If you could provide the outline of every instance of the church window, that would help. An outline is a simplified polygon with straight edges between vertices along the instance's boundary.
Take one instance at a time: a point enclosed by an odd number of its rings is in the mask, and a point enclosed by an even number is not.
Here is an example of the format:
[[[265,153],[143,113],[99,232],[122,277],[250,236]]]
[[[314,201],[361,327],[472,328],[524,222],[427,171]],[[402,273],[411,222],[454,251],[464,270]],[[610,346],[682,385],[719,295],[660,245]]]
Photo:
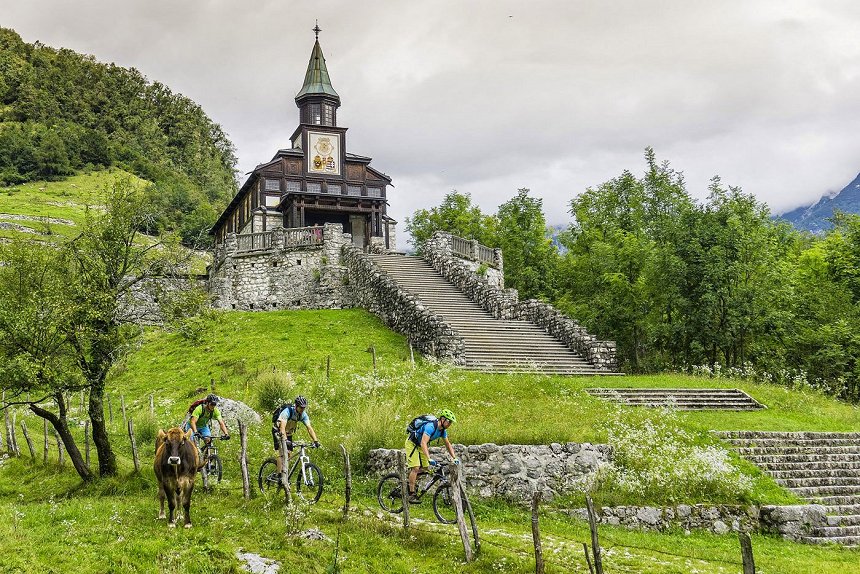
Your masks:
[[[367,192],[368,197],[379,198],[383,197],[382,196],[380,188],[370,187],[368,187]]]
[[[322,124],[321,123],[321,104],[309,104],[310,119],[310,123],[318,125]]]
[[[287,181],[287,192],[300,192],[301,190],[301,186],[300,182],[294,181]]]
[[[276,179],[265,179],[265,191],[280,191],[280,181]]]
[[[324,113],[322,124],[328,126],[333,126],[334,124],[333,115],[334,117],[334,107],[328,104],[323,104],[323,115]]]
[[[329,194],[333,194],[338,195],[342,194],[342,186],[339,184],[328,184],[327,186],[328,192]]]
[[[272,207],[277,207],[280,201],[280,197],[276,195],[265,195],[265,205],[267,208]]]
[[[361,196],[361,186],[349,185],[347,189],[347,195],[350,196]]]
[[[307,192],[312,193],[320,193],[322,192],[321,185],[320,183],[310,182],[306,183]]]

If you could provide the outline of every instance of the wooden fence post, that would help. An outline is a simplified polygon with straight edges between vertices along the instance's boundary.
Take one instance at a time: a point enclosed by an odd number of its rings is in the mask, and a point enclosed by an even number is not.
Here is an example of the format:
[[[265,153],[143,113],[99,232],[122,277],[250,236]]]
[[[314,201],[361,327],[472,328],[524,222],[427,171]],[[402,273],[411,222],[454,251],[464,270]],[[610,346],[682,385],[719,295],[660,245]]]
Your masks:
[[[402,514],[403,526],[404,530],[408,530],[409,524],[409,490],[408,473],[406,455],[404,451],[398,451],[398,467],[400,478],[401,488]]]
[[[473,541],[476,553],[480,551],[480,539],[476,520],[465,486],[466,481],[465,468],[461,465],[459,468],[459,472],[461,487],[460,489],[464,507],[468,514],[471,525],[473,537]]]
[[[280,452],[282,460],[281,482],[285,492],[285,505],[290,506],[292,502],[289,482],[288,478],[289,466],[289,460],[287,448],[287,441],[286,436],[281,435],[280,440],[280,445],[281,447]]]
[[[326,362],[326,382],[328,383],[330,382],[331,362],[331,355],[327,355]]]
[[[22,421],[21,424],[22,431],[32,458],[34,462],[35,460],[36,454],[34,446],[28,434],[27,427],[24,421]]]
[[[412,343],[411,344],[411,340],[409,344],[410,359],[410,363],[412,368],[414,368],[415,364],[414,351]]]
[[[90,465],[90,421],[86,419],[85,423],[84,432],[85,458],[85,463],[88,468]]]
[[[112,402],[111,396],[108,392],[107,396],[107,400],[109,413],[109,421],[111,425],[113,425],[113,421]]]
[[[582,543],[583,548],[587,565],[588,565],[589,573],[594,574],[594,569],[592,564],[588,546],[586,543]]]
[[[124,400],[124,395],[121,394],[120,399],[121,397],[121,408],[123,417],[123,421],[126,425],[128,421],[126,413],[125,401]]]
[[[20,457],[21,454],[19,446],[18,446],[15,427],[17,423],[17,415],[14,411],[12,415],[12,420],[10,428],[10,438],[11,450],[15,457]]]
[[[450,486],[452,502],[455,508],[456,520],[461,539],[464,547],[465,559],[467,563],[473,561],[473,555],[468,533],[465,522],[464,511],[464,506],[462,496],[462,488],[460,478],[459,465],[450,465]]]
[[[48,463],[49,453],[48,424],[47,419],[43,419],[44,443],[44,448],[43,463],[46,464]]]
[[[372,356],[372,360],[373,370],[375,372],[377,368],[377,360],[375,346],[370,346],[370,351]]]
[[[531,523],[534,547],[535,561],[535,570],[536,574],[544,574],[545,570],[542,552],[542,546],[540,537],[539,522],[539,505],[541,498],[541,491],[537,489],[533,492],[531,504]]]
[[[85,413],[84,391],[82,389],[79,394],[80,401],[80,405],[79,414],[83,416]]]
[[[137,448],[133,427],[133,420],[129,419],[127,423],[128,429],[128,433],[130,440],[132,450],[135,472],[140,472],[140,465]]]
[[[64,444],[59,434],[55,429],[55,436],[57,441],[58,453],[58,463],[61,468],[64,466]]]
[[[240,463],[243,485],[243,495],[246,500],[250,499],[250,485],[248,469],[247,454],[247,428],[244,422],[240,419],[238,422],[240,438]]]
[[[343,444],[340,444],[340,448],[342,452],[345,469],[345,500],[343,510],[343,516],[345,520],[348,516],[350,503],[352,486],[350,462],[349,456]]]
[[[592,541],[592,548],[594,556],[594,563],[596,574],[603,574],[602,558],[602,554],[599,542],[596,517],[592,500],[589,494],[586,497],[587,508]]]
[[[739,532],[739,538],[741,549],[743,568],[743,574],[755,574],[756,571],[755,566],[752,545],[749,533],[745,532]]]
[[[216,388],[214,376],[211,379],[210,377],[210,382],[211,392],[214,393]]]

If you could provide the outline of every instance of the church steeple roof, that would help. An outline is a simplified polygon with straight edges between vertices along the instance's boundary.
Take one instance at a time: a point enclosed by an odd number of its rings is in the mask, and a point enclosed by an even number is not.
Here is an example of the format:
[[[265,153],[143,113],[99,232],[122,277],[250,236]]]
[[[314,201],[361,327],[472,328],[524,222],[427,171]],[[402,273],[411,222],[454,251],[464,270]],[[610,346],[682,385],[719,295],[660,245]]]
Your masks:
[[[327,95],[336,98],[339,104],[340,100],[339,96],[332,86],[324,56],[317,36],[309,61],[303,86],[295,98],[297,102],[307,96],[322,95]],[[314,30],[318,34],[319,30],[318,25]]]

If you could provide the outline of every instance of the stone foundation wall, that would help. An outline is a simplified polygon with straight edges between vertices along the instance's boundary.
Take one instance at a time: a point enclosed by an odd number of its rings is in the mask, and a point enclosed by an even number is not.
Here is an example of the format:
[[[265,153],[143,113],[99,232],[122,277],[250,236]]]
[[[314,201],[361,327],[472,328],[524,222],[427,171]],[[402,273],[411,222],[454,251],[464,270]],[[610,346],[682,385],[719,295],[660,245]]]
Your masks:
[[[341,259],[348,273],[348,286],[354,305],[364,308],[380,317],[387,326],[408,337],[412,345],[421,353],[461,363],[464,355],[464,345],[463,340],[456,330],[438,316],[418,303],[415,297],[400,287],[394,279],[377,267],[375,263],[358,248],[350,244],[345,244],[342,248]]]
[[[206,276],[163,276],[148,278],[135,284],[128,295],[120,299],[118,313],[122,321],[145,325],[158,325],[163,323],[160,305],[162,299],[172,293],[194,289],[198,289],[205,292],[207,288]]]
[[[245,252],[239,252],[234,234],[228,235],[226,244],[215,251],[215,262],[209,272],[209,290],[213,297],[213,307],[223,309],[251,310],[312,309],[335,309],[353,307],[352,300],[346,284],[346,269],[340,265],[340,247],[351,242],[351,236],[343,232],[340,224],[326,224],[321,230],[322,244],[302,246],[287,246],[284,241],[287,231],[280,227],[271,232],[271,243],[268,248]]]
[[[812,504],[812,505],[772,506],[762,506],[760,510],[760,530],[765,533],[780,535],[787,540],[800,541],[802,536],[810,536],[817,527],[828,526],[825,506]]]
[[[754,507],[695,505],[678,505],[673,507],[640,507],[634,506],[598,507],[595,511],[598,523],[616,526],[623,526],[633,529],[664,531],[671,528],[679,528],[685,531],[696,529],[709,531],[718,534],[723,534],[733,531],[747,531],[759,529],[759,509]],[[580,520],[588,520],[586,508],[563,511],[569,515]]]
[[[610,371],[617,370],[616,345],[614,341],[599,341],[575,321],[548,304],[537,300],[519,301],[516,289],[503,289],[503,279],[494,279],[489,270],[502,274],[502,253],[495,249],[499,270],[487,267],[487,275],[483,276],[475,272],[481,264],[458,257],[452,251],[452,235],[442,232],[437,232],[422,245],[421,254],[427,262],[471,299],[497,318],[525,320],[535,324],[579,354],[596,367]]]
[[[586,443],[554,443],[550,445],[498,445],[490,443],[479,445],[453,445],[463,467],[469,493],[485,498],[496,497],[526,503],[536,489],[541,491],[544,500],[552,500],[555,496],[580,492],[589,488],[599,468],[609,462],[610,450],[609,446]],[[389,449],[377,449],[370,452],[368,466],[372,473],[379,474],[396,470],[398,450]],[[450,460],[447,453],[442,447],[434,447],[429,450],[433,457],[441,462]]]

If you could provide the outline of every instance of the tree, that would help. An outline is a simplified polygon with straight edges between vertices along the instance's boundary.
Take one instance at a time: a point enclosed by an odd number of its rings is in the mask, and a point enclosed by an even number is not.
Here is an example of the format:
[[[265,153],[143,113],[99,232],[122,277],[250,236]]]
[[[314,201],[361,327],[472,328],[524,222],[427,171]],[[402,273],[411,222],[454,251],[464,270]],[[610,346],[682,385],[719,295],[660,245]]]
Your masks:
[[[529,197],[529,189],[521,188],[515,197],[500,206],[496,215],[497,227],[495,238],[491,245],[502,249],[504,259],[505,285],[518,290],[522,298],[533,298],[552,299],[554,295],[556,270],[558,254],[547,233],[547,226],[542,207],[542,199]]]
[[[80,453],[68,424],[66,394],[87,388],[87,383],[76,368],[68,342],[74,311],[65,286],[66,270],[60,252],[44,244],[20,240],[0,249],[0,258],[4,263],[0,268],[0,379],[8,392],[6,408],[11,404],[25,404],[34,413],[50,422],[62,440],[74,467],[84,481],[92,480],[93,475]]]
[[[483,214],[478,206],[472,204],[471,195],[453,190],[444,196],[441,204],[428,210],[422,209],[415,212],[412,218],[406,218],[406,229],[412,236],[411,243],[419,249],[423,242],[430,238],[435,231],[445,231],[469,239],[475,239],[485,244],[491,243],[497,223],[494,217]]]

